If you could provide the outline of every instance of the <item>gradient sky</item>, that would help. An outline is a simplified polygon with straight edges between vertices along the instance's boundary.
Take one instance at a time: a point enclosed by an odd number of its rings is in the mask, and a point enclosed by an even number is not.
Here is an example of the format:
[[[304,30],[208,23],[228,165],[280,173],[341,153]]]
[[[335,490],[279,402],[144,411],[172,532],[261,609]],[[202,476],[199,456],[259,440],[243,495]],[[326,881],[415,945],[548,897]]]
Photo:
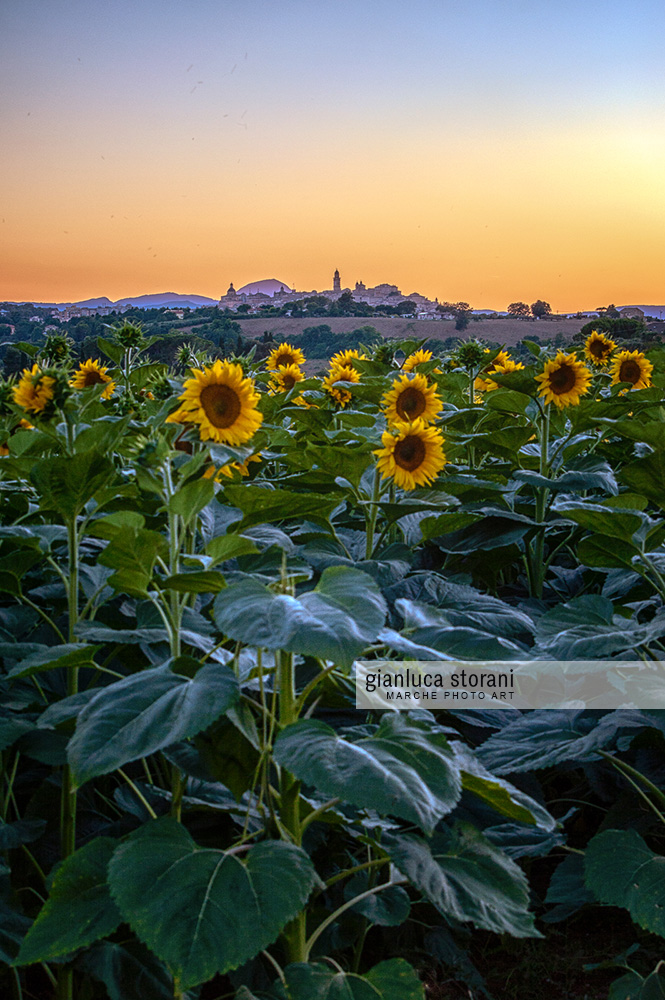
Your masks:
[[[510,301],[545,298],[556,312],[613,303],[665,303],[665,3],[656,0],[214,0],[1,0],[0,17],[2,136],[0,143],[0,300],[63,301],[106,295],[112,298],[166,290],[219,297],[227,287],[274,276],[302,290],[331,288],[333,268],[340,268],[342,284],[392,282],[402,289],[502,310]]]

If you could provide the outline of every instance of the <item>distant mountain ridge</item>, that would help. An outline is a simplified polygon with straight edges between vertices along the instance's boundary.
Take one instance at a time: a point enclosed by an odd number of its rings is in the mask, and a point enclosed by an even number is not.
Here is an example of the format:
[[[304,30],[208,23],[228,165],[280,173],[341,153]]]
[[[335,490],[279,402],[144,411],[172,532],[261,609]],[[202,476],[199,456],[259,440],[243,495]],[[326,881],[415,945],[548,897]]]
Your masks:
[[[196,308],[217,305],[218,299],[192,294],[185,294],[169,292],[159,293],[123,297],[114,301],[105,296],[72,302],[31,302],[35,307],[64,309],[69,308],[111,308],[115,306],[133,305],[142,308],[182,307]],[[28,300],[22,302],[17,304],[27,304]]]

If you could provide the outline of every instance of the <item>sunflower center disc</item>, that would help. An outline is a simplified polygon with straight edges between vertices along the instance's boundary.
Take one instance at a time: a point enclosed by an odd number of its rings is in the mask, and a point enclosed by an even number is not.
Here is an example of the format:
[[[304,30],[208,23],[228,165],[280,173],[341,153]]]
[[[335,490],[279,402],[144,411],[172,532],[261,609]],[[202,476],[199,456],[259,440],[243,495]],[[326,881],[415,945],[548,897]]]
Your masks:
[[[295,363],[295,359],[290,353],[285,353],[277,356],[275,360],[275,366],[287,366]]]
[[[234,424],[241,412],[241,405],[239,397],[232,387],[224,385],[215,384],[206,386],[201,390],[200,399],[201,404],[210,423],[219,428],[228,428]]]
[[[639,365],[633,360],[623,361],[621,366],[619,378],[620,382],[628,382],[635,384],[640,380],[641,372]]]
[[[591,354],[595,357],[599,359],[604,358],[607,353],[607,345],[600,341],[596,341],[591,344],[589,348]]]
[[[422,392],[414,387],[409,387],[402,392],[397,399],[396,410],[401,417],[411,420],[417,417],[426,410],[426,401]]]
[[[84,378],[84,387],[89,387],[96,384],[102,383],[105,381],[99,372],[95,370],[90,370],[85,373]]]
[[[424,443],[421,438],[415,435],[409,435],[395,445],[394,454],[394,462],[401,468],[407,471],[413,471],[419,467],[423,462],[426,456],[426,448]]]
[[[549,379],[552,391],[558,395],[566,393],[570,391],[574,388],[576,381],[575,371],[567,365],[561,365],[558,369],[550,374]]]
[[[294,387],[295,383],[295,378],[290,375],[283,376],[282,382],[284,390],[288,391]]]

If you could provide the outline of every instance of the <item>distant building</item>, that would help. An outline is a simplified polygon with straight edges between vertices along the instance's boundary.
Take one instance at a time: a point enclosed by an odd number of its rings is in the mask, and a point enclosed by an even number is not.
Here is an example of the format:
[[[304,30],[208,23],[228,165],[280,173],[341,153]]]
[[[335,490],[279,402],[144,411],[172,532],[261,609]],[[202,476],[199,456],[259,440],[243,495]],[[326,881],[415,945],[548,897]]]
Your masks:
[[[333,291],[341,294],[341,281],[339,271],[336,269],[334,273],[333,280]]]
[[[626,306],[618,310],[620,318],[640,319],[644,320],[645,316],[645,312],[640,308],[636,306]]]

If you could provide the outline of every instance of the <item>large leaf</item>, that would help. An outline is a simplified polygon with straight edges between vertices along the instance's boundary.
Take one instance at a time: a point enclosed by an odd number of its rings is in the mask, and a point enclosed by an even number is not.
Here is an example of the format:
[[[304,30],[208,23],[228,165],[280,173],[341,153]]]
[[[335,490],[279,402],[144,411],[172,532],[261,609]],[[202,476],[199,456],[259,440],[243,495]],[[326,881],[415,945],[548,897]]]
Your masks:
[[[430,647],[449,656],[463,659],[502,660],[523,659],[526,654],[525,649],[509,639],[495,633],[496,624],[492,623],[492,631],[486,631],[478,627],[453,624],[453,620],[462,621],[464,614],[454,609],[451,614],[446,610],[441,610],[432,606],[401,598],[395,601],[395,607],[404,618],[404,629],[411,640],[417,644]]]
[[[134,596],[147,596],[147,590],[151,579],[154,566],[158,556],[166,557],[168,552],[166,541],[158,532],[126,524],[115,528],[113,536],[98,558],[99,563],[116,571],[108,579],[108,584],[118,590]]]
[[[130,761],[146,756],[179,740],[196,735],[222,715],[238,699],[238,685],[234,674],[229,667],[210,661],[200,668],[198,662],[188,657],[181,657],[166,664],[128,677],[104,688],[84,707],[79,716],[76,731],[68,747],[68,757],[75,782],[79,785],[98,775],[110,772]]]
[[[444,734],[429,731],[426,727],[399,714],[385,714],[375,735],[353,742],[342,738],[329,726],[320,720],[302,720],[286,727],[278,736],[274,746],[275,760],[298,778],[316,788],[317,792],[326,797],[338,797],[357,806],[396,816],[417,824],[426,832],[431,832],[440,819],[455,807],[461,792],[461,782],[453,754]]]
[[[25,935],[31,924],[30,919],[0,901],[0,961],[10,965],[15,959]]]
[[[601,902],[628,909],[633,920],[643,928],[665,937],[665,857],[654,853],[635,830],[607,830],[595,836],[589,843],[585,855],[585,876],[586,884]]]
[[[140,942],[132,941],[122,944],[109,941],[104,941],[90,947],[77,961],[77,968],[87,972],[103,983],[110,1000],[173,1000],[173,984],[171,976],[161,962],[154,956]]]
[[[23,819],[10,823],[6,823],[0,818],[0,851],[10,850],[23,844],[37,840],[42,834],[47,824],[47,819]]]
[[[97,837],[63,861],[55,874],[48,899],[23,941],[16,963],[22,965],[52,960],[68,954],[112,933],[121,922],[121,917],[109,894],[107,882],[107,866],[117,842],[107,837]]]
[[[181,517],[186,525],[190,525],[195,519],[197,515],[213,498],[215,489],[213,480],[202,478],[190,481],[180,488],[169,500],[168,507],[170,513]]]
[[[633,512],[608,508],[600,504],[588,503],[570,503],[559,504],[557,511],[565,518],[601,535],[622,540],[629,540],[647,522],[647,518],[643,515]]]
[[[662,974],[662,963],[659,964],[650,975],[644,978],[637,973],[632,971],[614,981],[611,986],[608,1000],[665,1000],[665,974]]]
[[[36,463],[31,474],[33,484],[41,496],[42,503],[46,508],[55,510],[67,521],[71,521],[81,512],[88,501],[115,476],[115,469],[111,461],[96,451],[89,451],[69,457],[62,456],[45,458]]]
[[[40,646],[28,656],[22,659],[8,672],[7,677],[14,678],[28,676],[48,670],[71,667],[95,666],[93,657],[100,647],[81,644],[65,644],[58,646]]]
[[[525,534],[533,528],[534,522],[526,517],[508,512],[499,512],[495,509],[486,508],[478,512],[482,516],[472,524],[449,533],[439,535],[435,539],[436,544],[443,552],[465,554],[476,551],[508,546],[521,540]],[[464,517],[464,514],[450,516]],[[423,531],[427,530],[424,521]]]
[[[500,933],[507,932],[516,937],[540,936],[533,926],[533,916],[528,911],[529,892],[527,880],[520,868],[473,827],[467,824],[458,824],[455,829],[437,832],[429,842],[410,835],[385,837],[385,846],[394,864],[430,901],[444,916],[471,923],[476,927]]]
[[[315,521],[327,526],[329,516],[340,501],[338,496],[309,493],[297,493],[282,489],[269,489],[252,485],[225,485],[225,493],[232,505],[239,508],[243,514],[242,520],[235,526],[235,530],[242,531],[249,526],[299,518]]]
[[[519,822],[537,826],[548,831],[554,830],[557,821],[540,803],[508,782],[491,773],[485,768],[471,749],[461,742],[454,741],[451,745],[461,772],[463,790],[473,794],[502,815]]]
[[[406,580],[404,590],[400,596],[436,606],[445,612],[445,616],[451,625],[471,627],[499,636],[512,636],[534,632],[534,621],[526,612],[495,597],[482,593],[471,586],[451,581],[435,573],[430,571],[411,574]],[[398,597],[399,584],[390,593],[390,597]]]
[[[622,729],[647,728],[650,724],[647,717],[638,712],[620,711],[609,713],[598,720],[596,713],[575,712],[568,710],[536,710],[523,715],[487,739],[476,751],[479,758],[490,771],[499,774],[545,768],[569,760],[583,762],[598,759],[598,751],[612,746]]]
[[[642,625],[618,615],[614,616],[612,602],[599,595],[582,595],[564,604],[553,607],[539,618],[537,625],[538,650],[542,657],[568,661],[607,658],[625,650],[630,650],[656,636],[658,622]]]
[[[214,606],[214,615],[218,628],[231,638],[258,647],[281,649],[331,660],[343,666],[349,666],[368,644],[375,641],[384,623],[386,612],[385,602],[374,580],[363,572],[348,567],[330,567],[324,571],[316,588],[298,597],[274,593],[256,579],[247,579],[231,585],[217,595]]]
[[[570,854],[559,864],[552,875],[545,899],[545,903],[554,904],[552,909],[547,911],[542,917],[543,921],[550,923],[556,923],[566,919],[580,909],[586,904],[594,901],[594,894],[585,886],[584,869],[584,856],[580,854]]]
[[[369,895],[355,903],[351,910],[364,916],[370,923],[382,926],[400,926],[409,916],[411,907],[409,895],[400,885],[388,885],[379,892]],[[369,890],[369,876],[367,872],[360,872],[345,883],[344,896],[345,900],[349,901]]]
[[[633,491],[648,498],[661,508],[665,508],[665,453],[661,451],[656,451],[623,468],[620,475],[621,480]]]
[[[318,879],[308,855],[295,845],[266,840],[241,855],[232,855],[220,850],[200,848],[181,825],[170,818],[144,824],[116,850],[108,870],[111,893],[123,916],[140,939],[169,966],[180,989],[191,987],[241,965],[272,943],[286,924],[301,910]]]
[[[321,963],[295,963],[288,966],[285,971],[289,1000],[424,1000],[424,988],[413,968],[404,959],[391,959],[373,967],[365,976],[341,972]]]

